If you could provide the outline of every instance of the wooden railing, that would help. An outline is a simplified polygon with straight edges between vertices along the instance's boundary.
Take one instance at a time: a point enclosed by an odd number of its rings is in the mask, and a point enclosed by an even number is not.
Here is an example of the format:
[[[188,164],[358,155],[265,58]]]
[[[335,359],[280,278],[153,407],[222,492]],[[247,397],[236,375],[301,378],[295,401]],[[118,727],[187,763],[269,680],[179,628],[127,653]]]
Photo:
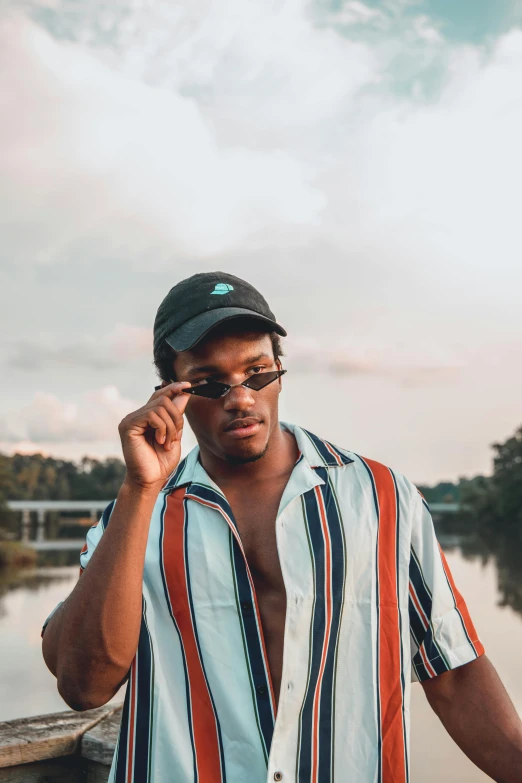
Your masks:
[[[121,705],[107,705],[101,708],[82,712],[69,711],[8,721],[0,724],[0,783],[39,783],[43,781],[68,783],[106,783],[116,744],[121,715]]]

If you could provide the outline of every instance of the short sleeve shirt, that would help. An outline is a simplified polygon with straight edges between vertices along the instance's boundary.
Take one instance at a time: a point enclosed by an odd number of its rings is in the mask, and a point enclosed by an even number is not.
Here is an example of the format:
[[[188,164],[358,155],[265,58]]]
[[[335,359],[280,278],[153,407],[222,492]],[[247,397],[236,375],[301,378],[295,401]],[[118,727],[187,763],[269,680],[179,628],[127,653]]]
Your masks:
[[[406,783],[409,779],[409,711],[411,680],[423,681],[473,660],[485,652],[436,538],[428,505],[415,486],[401,474],[380,463],[336,446],[295,425],[283,424],[296,438],[300,454],[282,497],[275,524],[278,550],[287,597],[282,678],[277,710],[275,702],[254,585],[230,504],[200,463],[198,447],[184,459],[159,494],[151,519],[143,581],[143,608],[139,644],[129,675],[120,731],[109,782],[260,783],[277,780],[299,783],[329,783],[335,779],[368,783]],[[80,559],[83,570],[111,520],[113,502],[90,533]]]

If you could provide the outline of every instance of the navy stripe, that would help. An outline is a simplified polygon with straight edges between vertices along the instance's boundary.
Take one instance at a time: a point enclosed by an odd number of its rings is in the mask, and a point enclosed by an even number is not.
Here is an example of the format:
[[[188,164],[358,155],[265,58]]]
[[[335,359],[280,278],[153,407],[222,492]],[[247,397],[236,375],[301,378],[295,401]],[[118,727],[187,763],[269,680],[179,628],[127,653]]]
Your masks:
[[[104,510],[100,519],[96,525],[91,526],[90,530],[94,529],[100,525],[103,533],[108,525],[115,503],[115,499],[108,504]],[[87,542],[86,538],[87,550],[80,552],[80,572],[84,572],[85,568],[82,564],[82,558],[89,554],[89,550]]]
[[[163,558],[164,520],[168,495],[166,493],[160,517],[159,558],[161,574],[166,602],[173,623],[178,636],[182,658],[185,679],[186,701],[188,725],[189,729],[193,760],[194,781],[197,781],[197,766],[195,746],[192,725],[192,711],[189,682],[186,657],[181,635],[175,619],[170,601],[166,579]]]
[[[435,643],[433,637],[432,627],[430,626],[427,630],[422,646],[431,665],[437,674],[442,674],[449,669],[441,655],[439,649]],[[414,657],[416,663],[422,663],[422,658],[419,650]]]
[[[261,618],[256,618],[255,597],[248,575],[248,567],[238,542],[233,535],[233,562],[240,606],[242,610],[239,618],[242,624],[253,683],[255,702],[267,758],[270,752],[274,726],[274,718],[271,700],[270,684],[268,679],[260,631]],[[237,527],[232,510],[225,498],[212,488],[197,484],[191,484],[187,491],[188,495],[213,503],[229,518],[236,531]]]
[[[184,553],[186,574],[187,590],[193,628],[195,640],[198,651],[201,667],[208,691],[215,719],[220,752],[221,768],[222,773],[221,778],[222,782],[226,783],[226,776],[224,752],[220,724],[218,718],[214,700],[209,684],[203,660],[203,657],[199,640],[197,629],[196,619],[191,589],[188,549],[188,535],[187,533],[189,521],[187,499],[185,496],[184,503],[185,516],[184,533]]]
[[[334,721],[333,706],[334,691],[333,686],[335,671],[337,641],[343,605],[345,573],[345,554],[342,525],[329,477],[328,470],[319,468],[315,471],[326,483],[319,488],[323,497],[331,544],[332,620],[324,671],[320,703],[319,730],[319,758],[318,779],[319,783],[330,783],[333,762],[332,753]]]
[[[303,430],[313,444],[325,466],[332,467],[339,467],[339,463],[335,456],[330,452],[326,445],[326,441],[324,441],[312,433],[306,430]],[[353,460],[345,455],[334,446],[332,444],[328,444],[339,458],[344,465],[353,462]]]
[[[104,510],[101,517],[100,523],[104,532],[110,520],[111,515],[115,504],[115,500],[112,500]]]
[[[409,576],[410,582],[414,589],[421,607],[429,623],[431,619],[432,611],[432,598],[431,593],[427,587],[423,577],[419,562],[412,547],[410,553]],[[415,608],[415,614],[418,612]]]
[[[187,456],[179,463],[177,468],[174,473],[167,482],[163,490],[168,490],[176,487],[177,483],[180,479],[185,468],[187,463]]]
[[[409,608],[410,618],[410,627],[415,640],[418,646],[422,643],[428,630],[435,646],[437,655],[443,658],[445,665],[444,672],[450,667],[442,651],[433,638],[431,622],[432,618],[432,594],[423,576],[421,566],[413,547],[410,548],[410,555],[409,574],[410,582],[414,589],[420,605],[423,611],[426,616],[429,629],[426,628],[426,621],[419,614],[410,596]]]
[[[131,684],[129,676],[125,697],[119,734],[115,773],[115,783],[125,783],[127,768],[127,751],[130,708]]]
[[[152,695],[153,675],[153,655],[152,644],[145,617],[146,607],[143,598],[143,610],[137,655],[137,677],[136,688],[137,694],[136,717],[136,732],[134,748],[134,780],[147,783],[149,771],[149,761],[150,747],[149,747],[153,699]]]
[[[334,738],[334,684],[338,635],[343,605],[345,573],[346,565],[342,523],[326,468],[315,468],[316,472],[325,483],[318,488],[322,495],[326,514],[326,522],[330,536],[330,573],[332,597],[332,614],[323,673],[319,707],[318,736],[319,740],[317,768],[319,783],[329,783],[332,778],[332,749]],[[308,683],[300,718],[300,745],[298,779],[300,783],[309,783],[312,773],[313,705],[319,677],[323,647],[325,642],[327,599],[325,588],[326,560],[326,548],[318,500],[315,487],[304,494],[304,508],[312,552],[315,562],[314,609],[313,613],[311,655]]]
[[[421,682],[430,679],[430,675],[425,667],[423,661],[417,653],[412,660],[412,663],[418,679]]]
[[[314,607],[311,634],[312,634],[311,657],[309,664],[309,672],[308,685],[302,708],[300,730],[301,741],[298,770],[298,783],[310,783],[312,772],[313,707],[314,696],[319,672],[326,623],[324,586],[325,574],[325,548],[319,511],[314,488],[304,493],[303,497],[307,527],[315,564]]]
[[[422,644],[426,631],[426,627],[423,620],[419,614],[411,597],[409,594],[409,615],[410,631],[418,648]]]

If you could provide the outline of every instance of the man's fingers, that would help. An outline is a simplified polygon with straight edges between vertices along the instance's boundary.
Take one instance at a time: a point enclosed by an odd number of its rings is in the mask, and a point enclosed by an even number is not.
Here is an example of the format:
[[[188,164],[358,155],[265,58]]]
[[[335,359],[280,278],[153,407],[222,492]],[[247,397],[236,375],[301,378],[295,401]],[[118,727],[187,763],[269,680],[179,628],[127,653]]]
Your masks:
[[[181,432],[184,424],[184,419],[183,412],[186,406],[186,401],[180,397],[189,398],[189,395],[181,395],[171,400],[166,397],[162,398],[160,404],[166,410],[173,420],[177,432]],[[181,406],[183,410],[179,410]]]
[[[154,409],[154,413],[158,415],[161,418],[165,425],[165,440],[157,441],[163,444],[166,450],[169,450],[172,440],[176,439],[177,433],[177,427],[170,414],[163,406],[159,405]]]
[[[170,399],[180,394],[183,389],[191,386],[191,382],[174,382],[170,384],[159,389],[152,394],[149,400],[150,403],[155,400],[164,395],[168,396]],[[185,397],[189,395],[181,395]]]
[[[149,410],[147,417],[147,423],[151,428],[155,430],[155,438],[159,444],[163,444],[165,442],[167,433],[167,428],[166,423],[162,417],[154,410]]]

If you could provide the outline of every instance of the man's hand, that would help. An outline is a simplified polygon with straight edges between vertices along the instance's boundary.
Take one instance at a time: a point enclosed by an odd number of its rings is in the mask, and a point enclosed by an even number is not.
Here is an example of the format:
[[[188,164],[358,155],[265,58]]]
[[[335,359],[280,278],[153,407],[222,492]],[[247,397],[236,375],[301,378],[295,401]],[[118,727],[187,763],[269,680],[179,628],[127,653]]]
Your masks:
[[[181,441],[184,419],[183,414],[190,396],[181,392],[192,384],[186,382],[174,382],[155,392],[143,407],[125,417],[119,425],[119,430],[127,473],[126,482],[131,485],[140,487],[147,490],[153,490],[161,487],[176,468],[180,460],[181,452]]]
[[[472,762],[498,783],[522,783],[522,723],[504,687],[493,666],[486,656],[482,655],[476,660],[421,683],[430,704],[450,735]]]

